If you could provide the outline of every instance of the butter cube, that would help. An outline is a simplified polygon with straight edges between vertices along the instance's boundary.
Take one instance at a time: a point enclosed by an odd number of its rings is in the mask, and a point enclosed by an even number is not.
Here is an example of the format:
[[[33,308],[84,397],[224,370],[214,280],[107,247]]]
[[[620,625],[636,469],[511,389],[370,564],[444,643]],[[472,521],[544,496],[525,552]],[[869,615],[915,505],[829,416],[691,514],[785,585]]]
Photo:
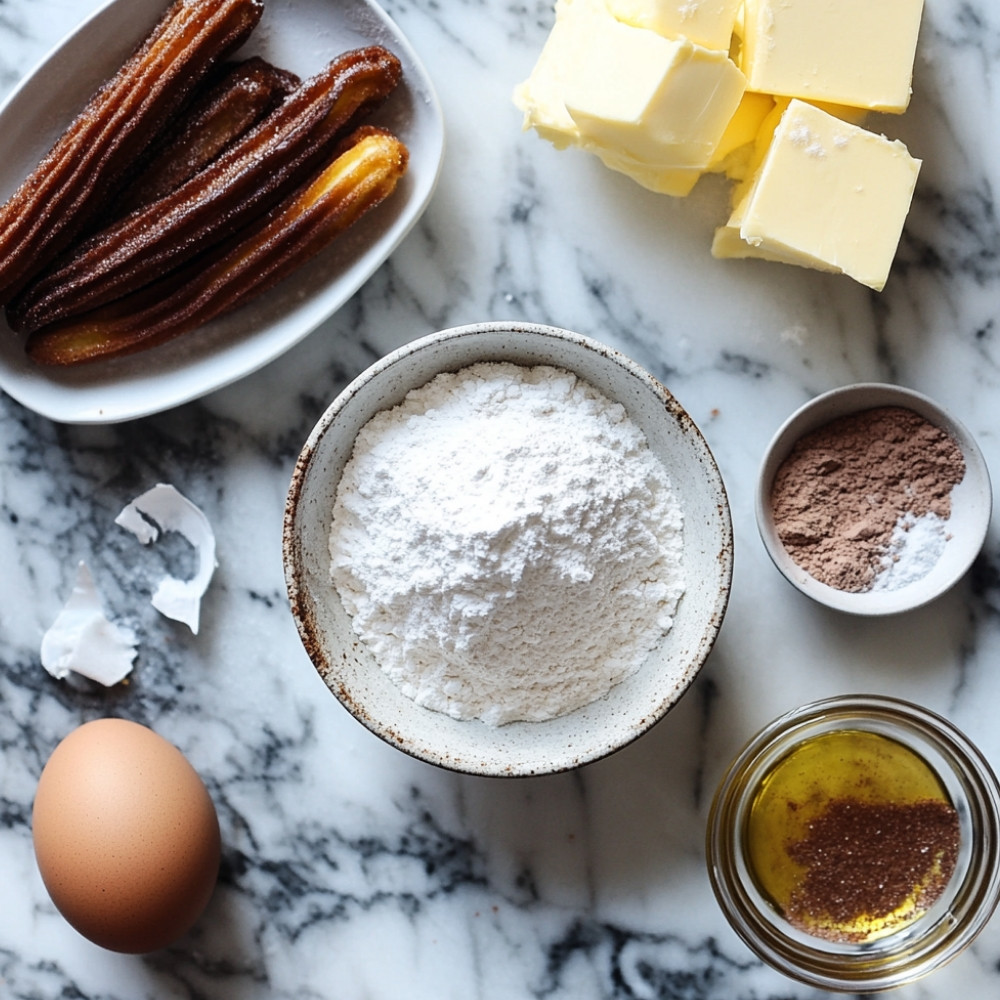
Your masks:
[[[739,59],[751,90],[780,95],[899,113],[906,109],[910,96],[913,65],[924,0],[745,0]]]
[[[790,98],[773,96],[748,90],[721,139],[708,169],[713,172],[723,172],[729,179],[740,182],[734,192],[734,204],[740,200],[744,193],[742,184],[755,173],[769,147],[777,124],[790,102]],[[861,126],[869,114],[868,110],[842,105],[816,102],[815,106],[844,121]]]
[[[742,195],[726,226],[717,231],[712,250],[715,257],[756,257],[845,274],[878,291],[886,282],[908,211],[921,162],[910,155],[903,144],[851,124],[805,102],[793,99],[782,115],[756,174],[742,189]]]
[[[584,138],[653,168],[706,168],[744,92],[746,79],[723,51],[705,49],[685,39],[668,39],[649,30],[634,28],[609,16],[601,32],[590,35],[575,53],[574,64],[564,81],[565,106]]]
[[[608,0],[609,9],[617,19],[633,26],[648,29],[670,38],[685,37],[704,48],[728,51],[736,22],[743,0]]]
[[[708,164],[745,90],[745,79],[725,52],[708,50],[685,39],[668,39],[648,29],[635,28],[618,21],[603,0],[556,0],[556,21],[529,78],[514,89],[513,102],[524,112],[523,127],[533,129],[560,149],[575,145],[599,157],[606,166],[623,173],[650,190],[677,196],[688,194]]]
[[[853,106],[820,101],[809,101],[817,107],[844,121],[860,126],[864,125],[870,113],[870,109]]]
[[[689,194],[703,174],[700,168],[658,168],[634,159],[625,154],[595,145],[589,145],[584,147],[598,157],[606,167],[629,176],[632,180],[653,192],[678,197],[683,197]]]
[[[564,92],[565,83],[571,73],[576,71],[576,53],[594,31],[599,32],[607,17],[607,10],[603,0],[557,0],[555,7],[555,22],[528,79],[514,88],[513,102],[523,113],[523,129],[533,129],[560,150],[580,141],[580,130],[565,107]]]

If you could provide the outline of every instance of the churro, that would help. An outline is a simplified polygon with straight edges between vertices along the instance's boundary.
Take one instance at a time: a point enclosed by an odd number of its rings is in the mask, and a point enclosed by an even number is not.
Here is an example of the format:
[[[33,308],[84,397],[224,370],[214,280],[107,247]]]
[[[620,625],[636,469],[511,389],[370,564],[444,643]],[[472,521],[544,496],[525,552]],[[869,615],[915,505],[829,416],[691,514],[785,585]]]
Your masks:
[[[174,190],[206,166],[280,104],[301,81],[295,74],[275,66],[258,55],[224,66],[218,78],[206,83],[204,90],[197,95],[190,106],[156,143],[144,165],[132,179],[109,213],[109,222],[147,205]]]
[[[261,18],[261,0],[176,0],[136,51],[96,93],[27,178],[0,209],[0,304],[9,301],[13,294],[76,238],[107,202],[115,185],[213,66],[245,40]]]
[[[233,234],[280,201],[314,171],[357,117],[383,101],[396,86],[402,73],[398,58],[381,46],[371,46],[343,54],[293,92],[283,104],[212,163],[174,191],[85,240],[65,260],[30,285],[8,308],[8,321],[15,330],[29,333],[59,320],[81,314],[138,289]]]
[[[72,365],[127,354],[153,346],[194,329],[242,304],[277,283],[392,193],[406,169],[409,154],[404,143],[384,130],[365,126],[351,136],[331,164],[247,232],[165,278],[125,298],[76,319],[64,321],[38,331],[27,340],[28,356],[44,365]]]

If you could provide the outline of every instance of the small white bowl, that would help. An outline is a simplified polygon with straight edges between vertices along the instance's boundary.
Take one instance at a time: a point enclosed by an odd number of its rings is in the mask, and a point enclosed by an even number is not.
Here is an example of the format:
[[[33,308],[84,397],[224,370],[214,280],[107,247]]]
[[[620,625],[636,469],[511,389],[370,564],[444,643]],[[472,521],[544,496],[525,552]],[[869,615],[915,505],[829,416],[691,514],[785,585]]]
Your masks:
[[[292,477],[285,513],[283,544],[286,581],[293,615],[306,651],[329,689],[358,720],[387,742],[421,760],[466,773],[497,776],[537,775],[567,770],[612,753],[647,731],[676,703],[697,674],[713,646],[727,606],[732,573],[732,525],[724,485],[712,455],[692,419],[661,384],[622,354],[587,338],[551,327],[517,323],[482,323],[443,331],[413,342],[382,359],[351,383],[326,411],[305,443]],[[543,722],[516,722],[495,728],[479,721],[462,721],[417,705],[391,681],[356,634],[330,579],[328,541],[337,486],[359,430],[378,412],[398,404],[406,394],[442,372],[453,372],[480,361],[503,361],[525,365],[552,365],[574,372],[608,397],[620,402],[643,431],[653,452],[663,460],[683,509],[686,589],[670,631],[638,670],[601,699],[564,716]]]
[[[840,611],[866,616],[887,615],[911,610],[926,604],[952,587],[967,571],[983,546],[992,511],[992,492],[989,474],[981,451],[968,430],[931,399],[915,391],[890,384],[860,383],[835,389],[816,397],[792,414],[774,435],[766,451],[759,474],[756,498],[756,516],[761,537],[774,564],[793,585],[815,601]],[[962,450],[966,465],[965,477],[951,493],[950,537],[940,558],[925,575],[895,589],[847,592],[820,582],[794,561],[779,538],[772,516],[770,497],[776,473],[798,439],[834,420],[872,408],[893,406],[910,409],[950,434]]]

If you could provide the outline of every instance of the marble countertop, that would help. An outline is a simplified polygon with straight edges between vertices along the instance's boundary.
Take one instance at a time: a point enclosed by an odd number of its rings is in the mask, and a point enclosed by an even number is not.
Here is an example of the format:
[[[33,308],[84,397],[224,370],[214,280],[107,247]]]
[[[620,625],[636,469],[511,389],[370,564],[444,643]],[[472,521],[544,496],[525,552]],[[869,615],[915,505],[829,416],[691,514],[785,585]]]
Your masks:
[[[766,556],[753,519],[753,483],[766,441],[794,408],[822,390],[857,381],[893,381],[935,397],[969,427],[1000,477],[1000,328],[1000,223],[997,216],[1000,10],[985,0],[927,0],[909,112],[884,127],[925,161],[893,273],[881,295],[842,278],[764,263],[713,261],[707,248],[727,205],[724,185],[704,181],[683,201],[651,194],[581,153],[561,152],[522,130],[510,91],[529,72],[551,25],[551,3],[391,0],[386,7],[426,63],[445,110],[447,153],[437,193],[419,225],[361,291],[320,329],[266,369],[194,403],[149,418],[107,426],[62,426],[0,397],[0,885],[0,997],[407,1000],[661,998],[693,1000],[800,1000],[817,995],[761,965],[730,929],[713,899],[704,864],[704,826],[713,791],[731,757],[754,731],[783,711],[824,696],[857,691],[897,694],[945,714],[999,764],[1000,555],[995,529],[967,579],[918,612],[883,620],[849,619],[809,602],[782,579]],[[383,354],[433,330],[486,319],[526,319],[570,328],[618,347],[662,380],[698,422],[717,458],[730,495],[736,543],[733,595],[719,641],[697,681],[665,721],[624,751],[575,772],[514,782],[461,776],[415,761],[373,737],[328,694],[300,645],[286,602],[279,544],[283,506],[294,458],[316,420],[344,385]],[[34,865],[29,817],[38,775],[58,739],[85,720],[108,714],[142,721],[181,747],[204,778],[218,808],[224,845],[220,884],[202,920],[174,947],[141,958],[104,952],[77,935],[53,909]],[[146,600],[160,568],[112,519],[128,501],[157,482],[172,483],[204,509],[217,534],[219,567],[203,605],[200,634],[160,616]],[[39,665],[39,640],[65,601],[81,558],[99,579],[110,615],[136,629],[141,649],[130,682],[110,690],[54,680]],[[0,91],[6,92],[97,0],[0,0]],[[1000,971],[1000,920],[993,920],[972,948],[935,976],[898,993],[903,998],[993,995]],[[161,556],[183,567],[187,553],[180,547]]]

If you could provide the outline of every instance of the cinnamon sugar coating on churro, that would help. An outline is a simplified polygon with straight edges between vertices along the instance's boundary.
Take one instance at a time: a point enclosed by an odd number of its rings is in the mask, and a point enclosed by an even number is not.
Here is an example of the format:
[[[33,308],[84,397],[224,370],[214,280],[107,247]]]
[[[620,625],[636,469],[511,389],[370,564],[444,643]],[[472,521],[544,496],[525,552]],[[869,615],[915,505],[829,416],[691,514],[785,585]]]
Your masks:
[[[406,169],[409,153],[401,140],[381,129],[363,127],[350,137],[332,163],[248,231],[164,279],[117,302],[79,318],[42,329],[28,339],[27,351],[32,360],[45,365],[73,365],[135,352],[190,331],[231,310],[276,284],[392,193]]]
[[[402,72],[398,58],[378,45],[343,54],[293,92],[283,104],[203,170],[169,194],[85,240],[65,261],[39,278],[7,309],[10,326],[28,333],[62,319],[81,314],[134,291],[234,233],[279,202],[314,170],[357,117],[383,101],[396,88]]]
[[[261,18],[261,0],[176,0],[121,69],[94,94],[85,108],[65,130],[44,158],[0,209],[0,303],[6,302],[36,273],[61,252],[92,222],[122,177],[211,68],[245,40]]]
[[[197,94],[191,104],[155,144],[144,164],[115,202],[109,214],[109,222],[153,202],[174,190],[209,164],[281,103],[301,82],[295,74],[275,66],[258,55],[220,67],[220,73]]]

